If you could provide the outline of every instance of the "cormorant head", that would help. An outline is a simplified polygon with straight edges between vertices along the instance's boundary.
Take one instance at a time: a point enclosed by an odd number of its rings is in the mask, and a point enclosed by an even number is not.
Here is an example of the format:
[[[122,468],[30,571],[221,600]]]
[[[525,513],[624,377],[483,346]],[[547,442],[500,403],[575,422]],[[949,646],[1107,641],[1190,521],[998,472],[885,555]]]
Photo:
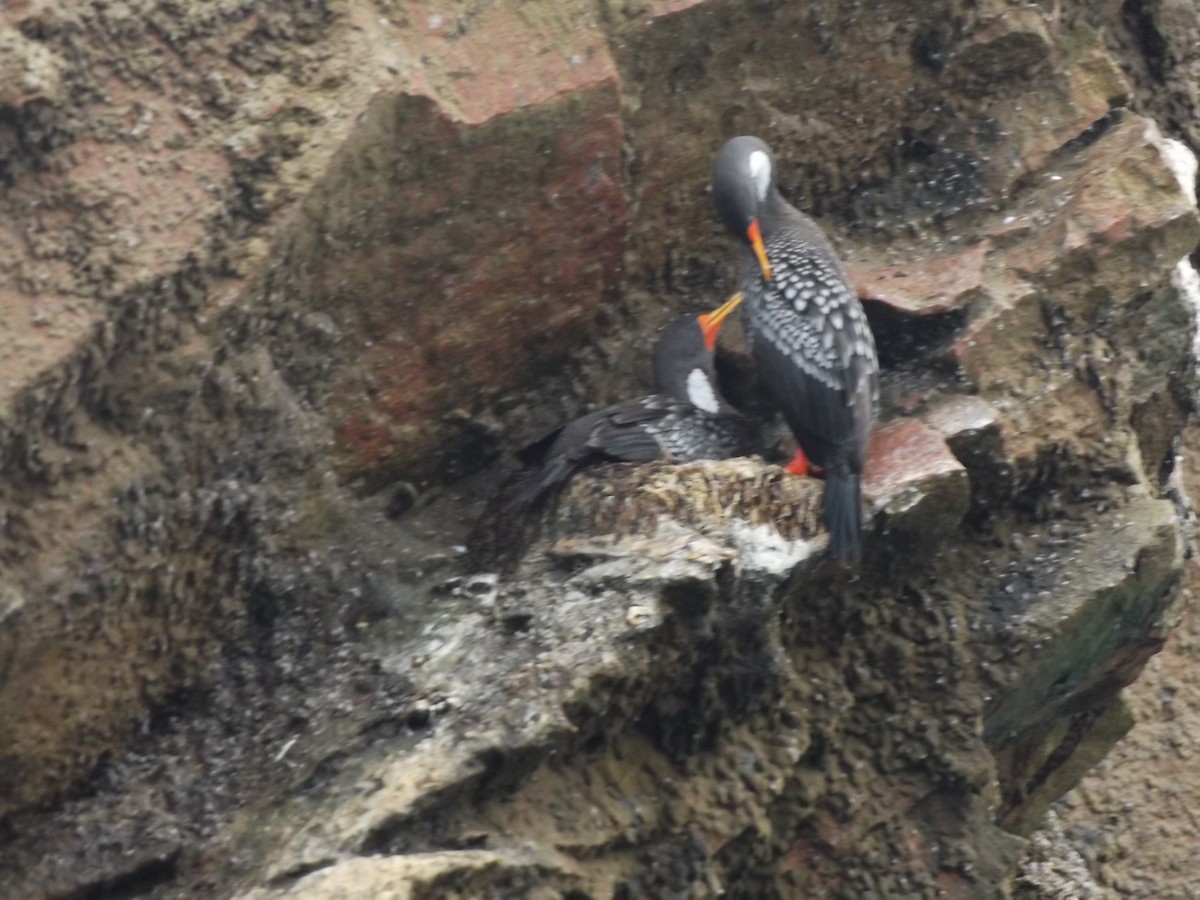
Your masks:
[[[707,412],[716,413],[729,406],[719,394],[714,363],[714,352],[718,332],[724,320],[741,302],[742,294],[735,294],[729,301],[710,313],[679,317],[667,326],[655,345],[653,357],[655,391],[689,403]]]
[[[771,267],[766,255],[762,237],[760,219],[775,189],[774,161],[769,147],[759,138],[751,136],[739,136],[728,141],[719,152],[714,167],[712,187],[715,205],[722,222],[731,233],[743,240],[754,250],[764,277],[769,280],[771,276]]]

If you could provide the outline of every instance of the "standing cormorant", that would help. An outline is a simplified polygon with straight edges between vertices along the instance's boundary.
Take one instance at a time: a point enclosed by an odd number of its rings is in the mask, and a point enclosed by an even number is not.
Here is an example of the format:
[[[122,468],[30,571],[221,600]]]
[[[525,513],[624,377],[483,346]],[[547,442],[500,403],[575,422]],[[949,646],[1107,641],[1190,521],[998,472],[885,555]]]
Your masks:
[[[830,535],[830,555],[840,562],[855,562],[862,556],[863,526],[860,483],[878,400],[878,366],[874,338],[853,287],[829,240],[815,222],[785,201],[777,187],[774,161],[769,147],[757,137],[743,136],[727,141],[716,159],[713,178],[713,199],[724,225],[753,253],[739,286],[745,301],[747,338],[760,373],[801,448],[787,470],[804,475],[810,461],[826,470],[822,516]]]

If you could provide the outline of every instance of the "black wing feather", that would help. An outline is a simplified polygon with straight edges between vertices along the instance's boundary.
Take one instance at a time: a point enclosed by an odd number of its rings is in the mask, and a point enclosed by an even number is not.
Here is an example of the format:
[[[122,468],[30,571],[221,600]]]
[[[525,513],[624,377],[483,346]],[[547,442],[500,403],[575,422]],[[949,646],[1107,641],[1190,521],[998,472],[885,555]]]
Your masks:
[[[594,463],[606,461],[641,462],[656,460],[663,456],[663,448],[646,427],[672,414],[673,402],[661,397],[652,396],[632,401],[626,401],[594,412],[575,420],[525,448],[521,453],[533,462],[542,464],[540,475],[525,482],[518,496],[518,502],[526,506],[532,505],[547,494],[560,488],[578,469]]]
[[[848,404],[845,391],[833,389],[803,370],[789,354],[783,352],[767,337],[756,334],[753,345],[756,361],[791,430],[808,457],[817,465],[825,466],[838,449],[854,443],[856,427],[854,408]]]

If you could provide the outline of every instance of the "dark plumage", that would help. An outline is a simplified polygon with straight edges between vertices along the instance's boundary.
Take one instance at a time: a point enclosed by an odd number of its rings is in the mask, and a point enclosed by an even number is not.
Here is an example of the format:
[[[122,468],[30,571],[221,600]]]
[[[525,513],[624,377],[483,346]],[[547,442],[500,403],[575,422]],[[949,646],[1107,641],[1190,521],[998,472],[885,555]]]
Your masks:
[[[788,470],[802,473],[807,465],[804,456],[827,471],[822,517],[830,534],[830,554],[842,563],[859,560],[862,550],[861,476],[878,399],[878,365],[873,336],[853,287],[831,244],[816,223],[785,201],[777,189],[773,156],[765,142],[745,135],[728,141],[717,156],[713,179],[714,202],[724,224],[753,253],[741,280],[747,336],[756,364],[802,450]]]
[[[661,459],[684,461],[727,458],[752,453],[756,444],[753,424],[725,401],[717,387],[713,356],[719,324],[738,303],[730,302],[708,315],[681,317],[670,324],[656,343],[654,354],[654,394],[621,402],[576,419],[526,448],[519,456],[531,468],[517,496],[520,504],[531,505],[562,486],[578,468],[601,462],[645,462]]]

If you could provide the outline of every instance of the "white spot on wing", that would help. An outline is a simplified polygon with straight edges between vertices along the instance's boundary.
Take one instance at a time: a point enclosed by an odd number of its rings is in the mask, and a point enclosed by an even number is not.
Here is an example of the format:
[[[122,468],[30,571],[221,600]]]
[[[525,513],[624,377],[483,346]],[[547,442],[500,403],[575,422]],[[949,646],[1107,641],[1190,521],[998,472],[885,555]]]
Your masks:
[[[719,410],[719,405],[714,388],[703,370],[696,368],[691,371],[687,378],[687,394],[692,405],[706,412],[716,414]]]
[[[770,158],[764,151],[756,150],[749,155],[749,173],[755,188],[756,195],[759,202],[765,202],[770,185],[772,173]]]

